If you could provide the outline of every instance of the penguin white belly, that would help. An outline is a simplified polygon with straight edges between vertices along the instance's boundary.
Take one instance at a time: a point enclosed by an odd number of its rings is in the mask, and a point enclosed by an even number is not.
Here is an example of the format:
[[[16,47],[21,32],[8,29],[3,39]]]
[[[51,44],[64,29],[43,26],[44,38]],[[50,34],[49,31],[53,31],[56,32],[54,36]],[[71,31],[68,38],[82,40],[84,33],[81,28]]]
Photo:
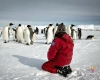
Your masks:
[[[12,31],[13,39],[15,42],[15,31]]]
[[[52,43],[53,37],[53,33],[52,28],[51,26],[48,30],[47,37],[47,44]]]
[[[23,32],[22,27],[18,27],[17,34],[17,36],[18,42],[22,42],[23,38]]]
[[[73,31],[73,40],[76,40],[76,33],[77,32]]]
[[[23,38],[26,42],[25,37],[25,29],[23,32]]]
[[[25,33],[25,38],[26,44],[30,45],[30,32],[28,28],[26,28]]]
[[[4,42],[8,42],[8,27],[5,27],[2,32],[2,35]]]
[[[76,31],[76,39],[78,39],[78,31]]]
[[[70,26],[68,26],[67,31],[67,32],[71,37],[71,31]]]
[[[37,41],[36,40],[36,33],[34,33],[32,39],[33,42]]]

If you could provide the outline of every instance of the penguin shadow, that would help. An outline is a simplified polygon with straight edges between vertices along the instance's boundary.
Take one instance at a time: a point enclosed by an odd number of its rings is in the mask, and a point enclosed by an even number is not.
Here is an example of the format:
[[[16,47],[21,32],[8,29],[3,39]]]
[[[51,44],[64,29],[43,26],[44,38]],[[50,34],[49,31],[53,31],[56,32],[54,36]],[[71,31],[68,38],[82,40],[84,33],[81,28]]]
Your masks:
[[[41,67],[44,62],[47,62],[44,60],[38,59],[25,57],[23,56],[18,55],[14,55],[12,56],[18,58],[18,61],[25,65],[32,67],[36,67],[37,69],[41,70]]]

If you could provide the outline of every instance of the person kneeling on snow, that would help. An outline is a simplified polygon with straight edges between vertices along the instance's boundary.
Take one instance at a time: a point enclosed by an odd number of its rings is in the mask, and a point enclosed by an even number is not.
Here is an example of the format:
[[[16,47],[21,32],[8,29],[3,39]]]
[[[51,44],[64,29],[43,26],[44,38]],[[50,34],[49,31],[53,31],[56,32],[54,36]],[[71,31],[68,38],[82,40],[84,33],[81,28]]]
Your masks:
[[[70,64],[72,59],[73,53],[73,49],[74,45],[72,40],[70,36],[66,33],[66,28],[64,24],[62,23],[58,25],[58,28],[53,41],[52,42],[52,43],[48,51],[47,55],[48,61],[46,62],[42,65],[42,69],[51,73],[57,73],[65,77],[68,76],[66,75],[72,72],[72,71],[69,64]]]

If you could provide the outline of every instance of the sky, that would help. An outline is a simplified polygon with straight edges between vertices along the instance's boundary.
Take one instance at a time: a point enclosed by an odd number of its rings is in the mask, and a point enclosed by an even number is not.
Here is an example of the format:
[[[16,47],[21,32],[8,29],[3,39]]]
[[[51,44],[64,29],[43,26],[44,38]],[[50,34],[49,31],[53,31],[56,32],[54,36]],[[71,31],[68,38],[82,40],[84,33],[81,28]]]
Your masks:
[[[17,25],[19,24],[34,25],[47,25],[51,23],[53,23],[55,25],[56,23],[60,23],[62,22],[66,24],[66,25],[73,24],[77,25],[80,24],[90,24],[99,25],[100,23],[100,0],[0,0],[0,26],[6,26],[7,24],[11,22]]]

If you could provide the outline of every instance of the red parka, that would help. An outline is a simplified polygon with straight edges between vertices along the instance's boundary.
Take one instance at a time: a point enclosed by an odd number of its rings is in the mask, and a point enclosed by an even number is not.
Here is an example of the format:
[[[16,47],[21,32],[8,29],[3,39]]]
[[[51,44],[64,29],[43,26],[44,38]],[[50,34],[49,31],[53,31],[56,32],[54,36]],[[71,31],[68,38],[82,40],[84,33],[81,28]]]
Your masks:
[[[61,66],[62,66],[70,64],[72,59],[73,53],[73,49],[74,45],[72,40],[70,36],[66,33],[60,33],[58,34],[57,34],[52,43],[49,49],[47,56],[49,61],[52,61],[56,64],[54,65]]]

